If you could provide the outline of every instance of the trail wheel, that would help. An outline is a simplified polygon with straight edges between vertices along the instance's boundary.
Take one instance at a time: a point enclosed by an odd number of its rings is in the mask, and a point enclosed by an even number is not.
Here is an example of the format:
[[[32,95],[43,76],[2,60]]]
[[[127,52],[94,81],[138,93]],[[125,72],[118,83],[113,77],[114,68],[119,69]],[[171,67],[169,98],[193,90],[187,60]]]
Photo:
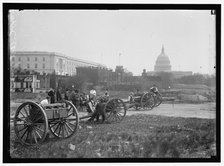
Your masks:
[[[154,104],[154,99],[152,95],[150,94],[152,93],[147,93],[143,94],[143,95],[141,99],[141,106],[142,108],[150,110],[153,109],[155,102]]]
[[[20,105],[16,111],[14,121],[14,127],[15,133],[18,139],[22,144],[27,145],[34,145],[39,144],[43,142],[46,136],[48,129],[48,123],[46,114],[42,107],[36,103],[29,101],[31,102],[26,102]]]
[[[162,98],[161,94],[158,93],[158,94],[154,96],[155,103],[154,107],[155,107],[159,106],[162,102]]]
[[[77,131],[79,123],[79,119],[78,112],[76,108],[71,102],[65,100],[61,102],[63,102],[64,103],[63,107],[65,108],[62,109],[66,109],[67,115],[68,116],[58,118],[50,119],[49,120],[49,128],[51,132],[55,137],[60,138],[68,138],[70,137]]]
[[[104,110],[105,108],[106,120],[107,122],[112,123],[117,123],[121,121],[122,121],[126,114],[127,109],[125,104],[121,99],[116,98],[109,100],[106,104]]]

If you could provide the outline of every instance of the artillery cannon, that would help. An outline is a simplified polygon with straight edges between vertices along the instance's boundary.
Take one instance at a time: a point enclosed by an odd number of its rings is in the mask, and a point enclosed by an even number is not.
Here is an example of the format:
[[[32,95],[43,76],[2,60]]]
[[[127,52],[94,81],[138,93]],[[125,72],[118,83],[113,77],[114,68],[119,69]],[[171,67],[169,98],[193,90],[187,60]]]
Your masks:
[[[14,128],[16,136],[21,143],[25,145],[33,145],[40,144],[44,141],[49,130],[55,137],[60,138],[68,138],[72,136],[78,131],[79,125],[80,120],[84,119],[91,118],[91,115],[80,117],[78,111],[74,105],[70,101],[64,100],[58,103],[41,105],[41,104],[31,101],[25,102],[20,105],[16,111],[14,119]],[[109,123],[116,123],[122,121],[126,114],[127,109],[124,102],[118,98],[114,98],[105,102],[104,110],[106,115],[106,121]]]
[[[131,95],[131,100],[130,100],[126,102],[125,102],[128,108],[132,108],[133,107],[137,110],[139,110],[141,108],[150,110],[153,109],[154,105],[155,105],[155,101],[153,96],[152,93],[148,92],[145,92],[145,93],[132,96]]]

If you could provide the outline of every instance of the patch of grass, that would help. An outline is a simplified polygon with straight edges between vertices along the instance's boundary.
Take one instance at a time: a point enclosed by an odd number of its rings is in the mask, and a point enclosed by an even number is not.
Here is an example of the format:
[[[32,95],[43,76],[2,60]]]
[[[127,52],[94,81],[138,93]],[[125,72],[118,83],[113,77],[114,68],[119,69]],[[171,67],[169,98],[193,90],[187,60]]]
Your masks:
[[[174,158],[209,158],[216,155],[215,142],[216,142],[215,137],[216,133],[215,126],[215,120],[200,119],[194,118],[181,118],[145,115],[135,115],[131,116],[127,116],[121,123],[115,124],[96,124],[80,123],[81,129],[73,136],[71,138],[59,140],[51,137],[41,145],[34,147],[26,147],[19,144],[15,138],[15,135],[12,129],[11,136],[11,145],[10,152],[12,158],[115,158]],[[86,127],[91,125],[92,128]]]

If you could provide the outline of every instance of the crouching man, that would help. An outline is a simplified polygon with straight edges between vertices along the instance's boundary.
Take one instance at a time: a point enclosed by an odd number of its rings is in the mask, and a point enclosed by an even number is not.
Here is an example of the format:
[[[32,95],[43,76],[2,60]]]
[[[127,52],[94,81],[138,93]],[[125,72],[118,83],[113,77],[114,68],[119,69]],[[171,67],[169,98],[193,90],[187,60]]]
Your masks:
[[[96,120],[98,122],[103,123],[105,120],[105,115],[106,117],[105,113],[105,109],[104,111],[105,105],[107,103],[97,103],[95,109],[95,110],[91,117],[88,121],[92,121]]]

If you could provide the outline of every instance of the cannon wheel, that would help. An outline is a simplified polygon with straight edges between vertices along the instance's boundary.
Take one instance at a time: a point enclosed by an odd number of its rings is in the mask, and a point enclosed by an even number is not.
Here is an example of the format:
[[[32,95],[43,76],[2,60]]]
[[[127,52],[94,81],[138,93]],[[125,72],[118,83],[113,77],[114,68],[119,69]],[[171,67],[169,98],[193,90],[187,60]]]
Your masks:
[[[149,110],[153,109],[155,102],[154,104],[154,99],[152,95],[150,94],[152,93],[147,93],[143,94],[143,95],[141,99],[141,107],[145,109],[149,109]]]
[[[64,100],[63,99],[62,103],[64,103],[64,107],[66,108],[68,112],[66,117],[56,118],[58,119],[53,119],[49,120],[49,128],[51,132],[55,137],[60,138],[68,138],[72,136],[77,130],[79,125],[79,119],[78,112],[76,108],[70,101]]]
[[[27,145],[34,145],[39,144],[43,142],[47,134],[48,128],[48,122],[46,114],[43,108],[38,104],[34,102],[30,101],[24,103],[20,105],[16,111],[14,121],[14,127],[15,133],[18,139],[22,144]]]
[[[154,107],[155,107],[159,106],[162,102],[162,97],[160,93],[159,93],[155,96],[154,97],[155,102]]]
[[[122,121],[126,114],[127,109],[125,104],[121,99],[116,98],[109,100],[106,104],[104,110],[105,108],[106,120],[109,123],[117,123],[121,121]]]

